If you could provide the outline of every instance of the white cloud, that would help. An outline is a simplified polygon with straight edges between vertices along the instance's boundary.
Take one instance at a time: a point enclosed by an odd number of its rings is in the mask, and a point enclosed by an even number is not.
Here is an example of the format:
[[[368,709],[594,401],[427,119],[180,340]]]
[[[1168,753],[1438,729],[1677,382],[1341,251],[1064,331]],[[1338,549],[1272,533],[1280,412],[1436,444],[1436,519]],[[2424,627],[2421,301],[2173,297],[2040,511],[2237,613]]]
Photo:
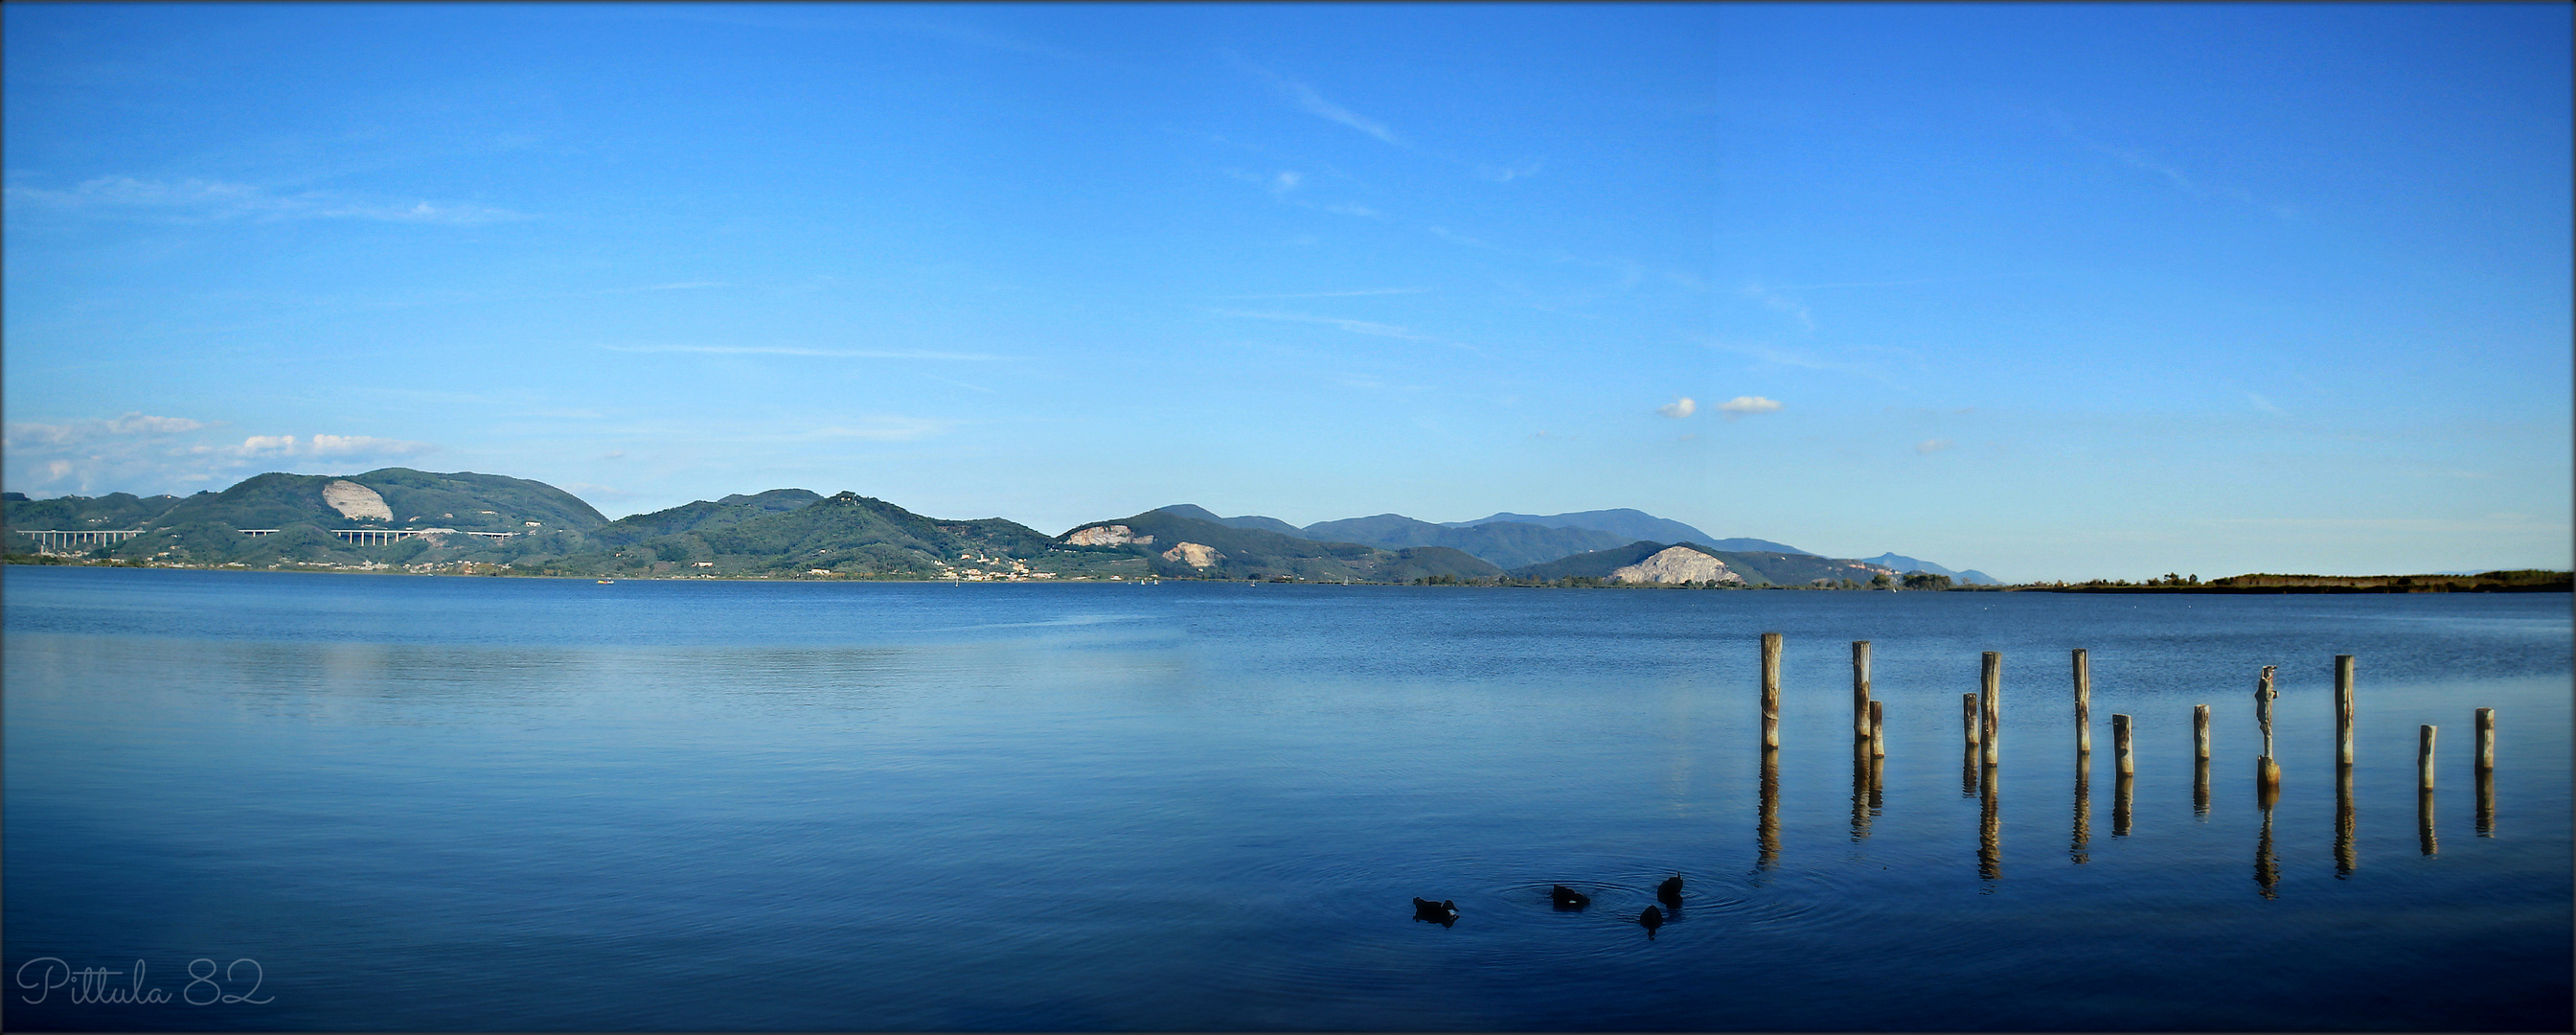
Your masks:
[[[1697,405],[1692,398],[1686,396],[1678,398],[1675,402],[1658,407],[1657,412],[1665,417],[1677,419],[1690,417],[1696,411]]]
[[[161,213],[177,219],[273,219],[322,218],[465,225],[533,218],[507,209],[464,202],[405,201],[314,190],[290,195],[274,194],[255,186],[190,179],[174,182],[142,180],[127,176],[91,178],[66,191],[12,185],[4,190],[7,201],[14,206],[33,205],[61,210],[106,213]]]
[[[780,355],[837,358],[880,359],[909,359],[955,361],[995,361],[1013,358],[999,355],[937,352],[924,350],[845,350],[782,346],[620,345],[599,345],[604,350],[633,353],[684,353],[726,355]]]
[[[2265,412],[2277,415],[2283,413],[2281,409],[2260,394],[2248,391],[2244,393],[2249,401],[2257,408]]]
[[[231,447],[198,447],[194,452],[205,453],[226,452],[245,458],[290,457],[404,457],[436,451],[438,447],[429,443],[364,436],[345,436],[322,433],[301,441],[294,435],[275,436],[263,435],[248,436],[239,445]]]
[[[1759,396],[1740,396],[1717,405],[1717,409],[1728,414],[1731,419],[1746,415],[1775,412],[1782,409],[1782,403]]]
[[[1941,439],[1931,439],[1918,443],[1914,448],[1919,455],[1928,455],[1948,449],[1954,445],[1953,441]]]
[[[1418,341],[1438,341],[1434,337],[1418,333],[1400,326],[1359,320],[1312,316],[1303,314],[1228,310],[1216,310],[1217,315],[1229,317],[1323,324],[1353,333]]]

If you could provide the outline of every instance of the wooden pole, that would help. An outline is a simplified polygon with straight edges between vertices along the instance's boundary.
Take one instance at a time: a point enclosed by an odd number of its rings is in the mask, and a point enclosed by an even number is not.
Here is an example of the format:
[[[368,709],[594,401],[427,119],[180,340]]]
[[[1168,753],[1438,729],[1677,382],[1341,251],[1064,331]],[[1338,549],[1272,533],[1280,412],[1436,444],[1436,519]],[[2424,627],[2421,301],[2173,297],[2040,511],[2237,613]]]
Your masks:
[[[2278,695],[2273,683],[2277,666],[2264,666],[2261,670],[2255,695],[2256,714],[2262,741],[2261,758],[2273,758],[2272,713],[2272,703]]]
[[[2193,726],[2196,759],[2206,760],[2211,758],[2210,721],[2210,710],[2207,704],[2194,705]]]
[[[1869,704],[1869,736],[1870,752],[1873,758],[1885,758],[1883,701],[1871,700]]]
[[[2211,760],[2205,756],[2195,760],[2193,796],[2195,815],[2199,817],[2205,817],[2209,812],[2211,776]]]
[[[1963,721],[1963,732],[1965,744],[1972,749],[1978,746],[1980,741],[1979,727],[1980,719],[1980,707],[1978,694],[1964,693],[1962,697]]]
[[[1982,737],[1983,762],[1987,765],[1998,764],[1999,758],[2001,653],[1989,651],[1983,653],[1981,679]]]
[[[2114,714],[2112,718],[2116,772],[2124,777],[2135,772],[2132,754],[2132,718],[2125,714]]]
[[[1872,701],[1870,672],[1871,654],[1871,642],[1866,640],[1852,642],[1854,726],[1855,739],[1872,737],[1869,714]]]
[[[1868,744],[1856,741],[1853,746],[1853,758],[1850,839],[1856,843],[1867,839],[1870,833],[1869,812],[1869,795],[1873,777]]]
[[[1761,743],[1764,748],[1770,749],[1779,747],[1779,712],[1782,633],[1770,632],[1761,635]]]
[[[2476,832],[2479,837],[2493,838],[2494,834],[2494,794],[2495,774],[2492,768],[2478,769],[2474,776],[2476,799]]]
[[[2494,767],[2494,747],[2495,729],[2494,710],[2490,708],[2477,708],[2474,713],[2475,718],[2476,756],[2475,769],[2480,772],[2491,771]]]
[[[2336,716],[2337,755],[2339,764],[2349,765],[2354,762],[2354,735],[2355,713],[2354,688],[2354,655],[2337,655],[2334,664],[2334,687]]]
[[[2430,791],[2435,787],[2435,768],[2434,764],[2437,727],[2432,725],[2424,725],[2420,727],[2419,742],[2419,790]]]
[[[2091,747],[2089,727],[2089,704],[2091,685],[2087,649],[2077,648],[2072,651],[2075,721],[2078,754],[2089,754]]]

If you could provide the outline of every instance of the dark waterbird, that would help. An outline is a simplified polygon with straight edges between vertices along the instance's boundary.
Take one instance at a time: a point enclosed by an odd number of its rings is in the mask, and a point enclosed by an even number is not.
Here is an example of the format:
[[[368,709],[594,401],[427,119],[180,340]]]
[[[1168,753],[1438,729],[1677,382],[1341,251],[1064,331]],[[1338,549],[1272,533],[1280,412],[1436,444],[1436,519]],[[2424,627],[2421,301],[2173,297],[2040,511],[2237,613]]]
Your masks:
[[[1552,885],[1551,898],[1556,908],[1580,910],[1589,904],[1590,900],[1589,896],[1562,885]]]
[[[1683,877],[1676,875],[1667,879],[1660,884],[1657,890],[1657,898],[1665,903],[1679,905],[1683,883]]]
[[[1445,926],[1453,925],[1459,915],[1453,901],[1447,900],[1436,902],[1416,897],[1412,899],[1415,909],[1415,919],[1439,923]]]
[[[1655,932],[1664,922],[1664,916],[1657,906],[1647,906],[1639,916],[1638,920],[1649,932],[1650,940],[1654,937]]]

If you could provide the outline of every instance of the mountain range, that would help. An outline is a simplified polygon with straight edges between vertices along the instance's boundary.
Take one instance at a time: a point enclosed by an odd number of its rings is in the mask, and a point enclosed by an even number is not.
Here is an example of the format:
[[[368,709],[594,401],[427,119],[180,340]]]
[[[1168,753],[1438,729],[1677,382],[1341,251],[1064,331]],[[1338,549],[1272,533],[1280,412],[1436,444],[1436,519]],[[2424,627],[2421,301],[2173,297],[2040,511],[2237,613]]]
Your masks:
[[[829,496],[796,487],[728,496],[611,521],[574,495],[540,482],[493,475],[386,468],[348,476],[261,474],[219,492],[141,498],[126,493],[38,500],[6,493],[6,549],[14,555],[40,549],[28,531],[137,531],[139,536],[77,547],[92,556],[129,561],[264,567],[298,564],[439,571],[473,565],[544,574],[830,575],[884,578],[1254,578],[1357,582],[1592,580],[1737,585],[1866,584],[1878,572],[1928,571],[1975,583],[1993,580],[1891,553],[1863,561],[1835,560],[1764,539],[1714,537],[1687,524],[1628,509],[1545,515],[1498,513],[1480,521],[1432,523],[1393,513],[1297,526],[1262,515],[1224,517],[1192,504],[1178,504],[1050,535],[1004,519],[939,520],[849,492]]]

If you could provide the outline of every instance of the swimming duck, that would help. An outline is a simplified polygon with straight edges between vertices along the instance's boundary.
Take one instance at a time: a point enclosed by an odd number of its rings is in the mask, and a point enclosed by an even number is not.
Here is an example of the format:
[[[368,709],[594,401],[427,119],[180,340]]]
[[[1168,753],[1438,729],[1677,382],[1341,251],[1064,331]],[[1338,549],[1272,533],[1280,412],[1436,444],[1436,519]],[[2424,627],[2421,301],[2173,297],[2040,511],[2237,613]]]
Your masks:
[[[1664,922],[1664,917],[1661,911],[1655,906],[1648,906],[1640,914],[1638,920],[1648,931],[1651,939],[1656,931]]]
[[[1454,923],[1460,914],[1452,901],[1434,902],[1416,897],[1412,900],[1416,910],[1415,919],[1441,923],[1445,926]]]
[[[1562,885],[1552,885],[1551,897],[1555,906],[1560,909],[1582,909],[1590,903],[1589,896]]]
[[[1681,892],[1683,885],[1683,877],[1675,875],[1662,882],[1657,889],[1657,896],[1662,902],[1678,905],[1681,897]]]

